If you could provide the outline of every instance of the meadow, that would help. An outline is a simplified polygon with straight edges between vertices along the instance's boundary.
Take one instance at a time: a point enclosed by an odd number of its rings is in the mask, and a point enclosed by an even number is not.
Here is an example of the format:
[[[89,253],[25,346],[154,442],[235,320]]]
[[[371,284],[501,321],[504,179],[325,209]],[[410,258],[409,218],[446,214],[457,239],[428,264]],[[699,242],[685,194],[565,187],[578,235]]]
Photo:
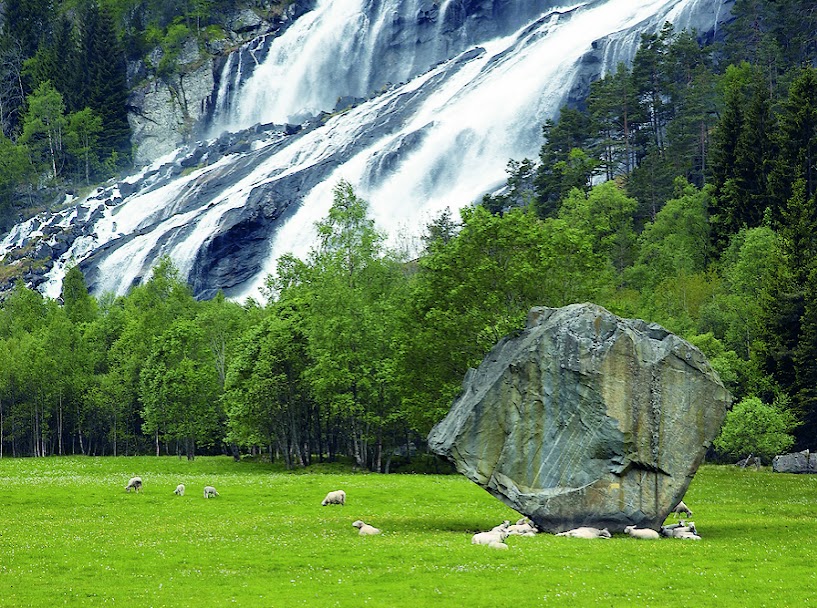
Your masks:
[[[471,535],[519,515],[459,475],[375,475],[330,469],[306,474],[288,473],[267,464],[201,457],[192,462],[171,457],[0,459],[0,606],[305,606],[514,606],[813,606],[817,577],[811,558],[817,536],[817,477],[744,470],[725,466],[703,466],[685,497],[703,541],[640,541],[617,534],[612,540],[587,541],[541,534],[533,538],[510,537],[508,552],[470,545]],[[341,488],[348,493],[347,506],[320,506],[326,492]],[[380,536],[360,537],[350,523],[359,518],[384,530]],[[123,491],[129,477],[139,474],[145,482],[140,495]],[[205,501],[201,491],[210,483],[221,495]],[[172,494],[179,481],[188,487],[184,498]]]

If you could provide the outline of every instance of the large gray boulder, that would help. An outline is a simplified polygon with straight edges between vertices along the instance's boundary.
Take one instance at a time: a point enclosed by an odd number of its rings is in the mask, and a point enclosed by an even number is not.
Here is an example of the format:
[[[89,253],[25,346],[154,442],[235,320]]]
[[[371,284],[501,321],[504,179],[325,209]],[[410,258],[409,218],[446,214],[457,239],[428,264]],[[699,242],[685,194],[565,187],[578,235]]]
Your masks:
[[[657,529],[683,496],[725,416],[731,397],[699,349],[655,324],[619,318],[593,303],[556,308],[533,308],[529,315],[527,328],[519,335],[501,340],[476,370],[468,370],[462,391],[445,419],[433,428],[428,438],[430,450],[454,463],[458,471],[519,512],[530,517],[542,530],[557,532],[588,524],[620,532],[627,524]]]

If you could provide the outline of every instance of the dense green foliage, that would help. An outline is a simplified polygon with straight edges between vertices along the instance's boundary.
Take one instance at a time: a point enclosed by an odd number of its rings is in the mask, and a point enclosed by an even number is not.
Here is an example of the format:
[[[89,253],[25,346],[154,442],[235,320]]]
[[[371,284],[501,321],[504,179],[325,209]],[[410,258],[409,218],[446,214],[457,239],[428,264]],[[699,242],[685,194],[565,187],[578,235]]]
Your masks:
[[[114,604],[118,606],[211,605],[268,606],[394,606],[408,599],[416,606],[498,607],[538,605],[551,606],[809,606],[816,575],[806,558],[817,529],[813,513],[817,490],[814,477],[706,466],[699,470],[685,497],[703,539],[697,542],[668,539],[641,541],[620,535],[604,541],[587,541],[541,534],[531,538],[509,537],[507,552],[470,544],[471,535],[519,515],[461,476],[351,474],[348,470],[314,475],[285,474],[269,465],[220,459],[143,458],[4,459],[0,464],[1,503],[3,518],[0,606],[20,606]],[[319,506],[327,491],[344,488],[348,494],[346,506]],[[377,537],[360,537],[350,523],[360,518],[384,531]],[[126,480],[136,472],[144,478],[142,493],[125,494]],[[205,484],[215,485],[221,496],[205,501],[201,492]],[[172,495],[179,482],[187,484],[185,497]]]
[[[428,224],[421,256],[411,261],[388,249],[367,213],[367,206],[345,182],[337,185],[330,214],[318,224],[319,242],[304,261],[284,255],[269,282],[265,303],[197,302],[166,260],[146,283],[123,297],[89,297],[77,267],[66,276],[62,307],[20,286],[0,306],[0,349],[7,364],[0,371],[0,454],[128,454],[265,453],[291,467],[347,455],[359,466],[386,472],[413,456],[412,449],[448,409],[468,368],[476,366],[498,338],[520,329],[531,305],[559,306],[590,299],[623,316],[656,321],[701,347],[741,406],[730,418],[734,426],[719,444],[723,457],[775,451],[739,424],[766,407],[778,412],[799,448],[811,447],[817,424],[817,184],[815,172],[817,69],[795,65],[780,41],[799,35],[803,24],[786,16],[796,2],[783,2],[765,15],[758,36],[764,41],[749,55],[735,51],[736,25],[729,26],[727,44],[704,48],[691,34],[666,28],[644,38],[633,63],[594,83],[584,108],[566,108],[543,128],[545,139],[538,160],[510,161],[507,191],[462,211],[458,219],[446,211]],[[93,145],[109,135],[102,110],[82,109],[59,91],[56,76],[31,91],[17,142],[0,138],[9,174],[0,175],[0,194],[14,189],[14,175],[46,174],[55,179],[74,162],[87,178],[98,160]],[[168,49],[192,21],[164,16],[158,8],[152,14],[166,30]],[[771,3],[736,2],[734,23],[740,23]],[[108,4],[97,10],[100,25],[109,11],[118,24],[125,13]],[[47,56],[35,64],[47,74]]]

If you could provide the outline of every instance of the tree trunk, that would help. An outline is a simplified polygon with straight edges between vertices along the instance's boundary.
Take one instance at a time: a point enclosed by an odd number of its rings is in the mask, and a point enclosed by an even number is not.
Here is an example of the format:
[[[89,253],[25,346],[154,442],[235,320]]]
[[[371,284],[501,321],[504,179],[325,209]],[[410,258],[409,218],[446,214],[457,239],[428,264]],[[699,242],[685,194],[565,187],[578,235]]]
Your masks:
[[[63,454],[63,419],[62,396],[62,392],[60,391],[58,402],[58,453],[61,457]]]
[[[376,445],[376,455],[375,470],[378,472],[382,472],[382,444],[383,446],[382,437],[382,427],[379,427],[377,432]]]

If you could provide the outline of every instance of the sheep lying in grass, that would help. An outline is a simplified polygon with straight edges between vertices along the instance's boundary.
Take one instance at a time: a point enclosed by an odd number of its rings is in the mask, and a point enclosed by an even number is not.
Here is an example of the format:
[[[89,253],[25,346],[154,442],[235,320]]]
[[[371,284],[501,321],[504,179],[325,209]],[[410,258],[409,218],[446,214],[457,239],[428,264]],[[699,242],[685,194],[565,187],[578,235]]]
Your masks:
[[[684,522],[683,520],[676,524],[666,526],[662,526],[660,532],[662,536],[673,538],[677,538],[695,540],[700,540],[701,538],[698,533],[694,522]]]
[[[509,520],[505,520],[504,522],[498,525],[493,527],[490,532],[503,532],[508,530],[510,526],[510,522]]]
[[[509,535],[505,529],[501,529],[497,530],[495,529],[490,531],[476,533],[472,537],[472,544],[491,546],[491,543],[495,543],[504,544],[505,540]]]
[[[130,492],[132,488],[137,493],[141,490],[142,486],[142,481],[141,477],[137,476],[131,478],[128,483],[125,487],[126,492]]]
[[[356,520],[352,525],[359,529],[359,535],[363,536],[366,535],[376,535],[381,533],[381,530],[363,522],[362,520]]]
[[[507,531],[509,535],[528,536],[535,536],[538,532],[537,528],[530,521],[525,518],[523,518],[516,523],[507,527]]]
[[[686,518],[692,516],[692,512],[682,500],[669,512],[672,513],[677,517],[683,513]]]
[[[657,531],[647,528],[637,528],[634,526],[628,526],[624,528],[624,532],[629,535],[635,538],[640,539],[659,539],[660,535]]]
[[[185,489],[185,485],[183,484],[179,484],[174,491],[174,495],[175,494],[179,496],[184,496]]]
[[[607,539],[612,538],[608,528],[600,529],[593,527],[581,527],[555,534],[558,536],[562,536],[576,538],[591,539],[602,538]]]
[[[204,498],[207,498],[219,496],[219,494],[214,487],[210,486],[205,486],[204,489]]]
[[[321,503],[322,507],[331,504],[336,504],[345,505],[346,495],[345,491],[341,490],[333,491],[328,493]]]
[[[683,531],[678,531],[673,534],[672,538],[684,539],[689,540],[701,540],[701,536],[698,535],[691,532]]]

